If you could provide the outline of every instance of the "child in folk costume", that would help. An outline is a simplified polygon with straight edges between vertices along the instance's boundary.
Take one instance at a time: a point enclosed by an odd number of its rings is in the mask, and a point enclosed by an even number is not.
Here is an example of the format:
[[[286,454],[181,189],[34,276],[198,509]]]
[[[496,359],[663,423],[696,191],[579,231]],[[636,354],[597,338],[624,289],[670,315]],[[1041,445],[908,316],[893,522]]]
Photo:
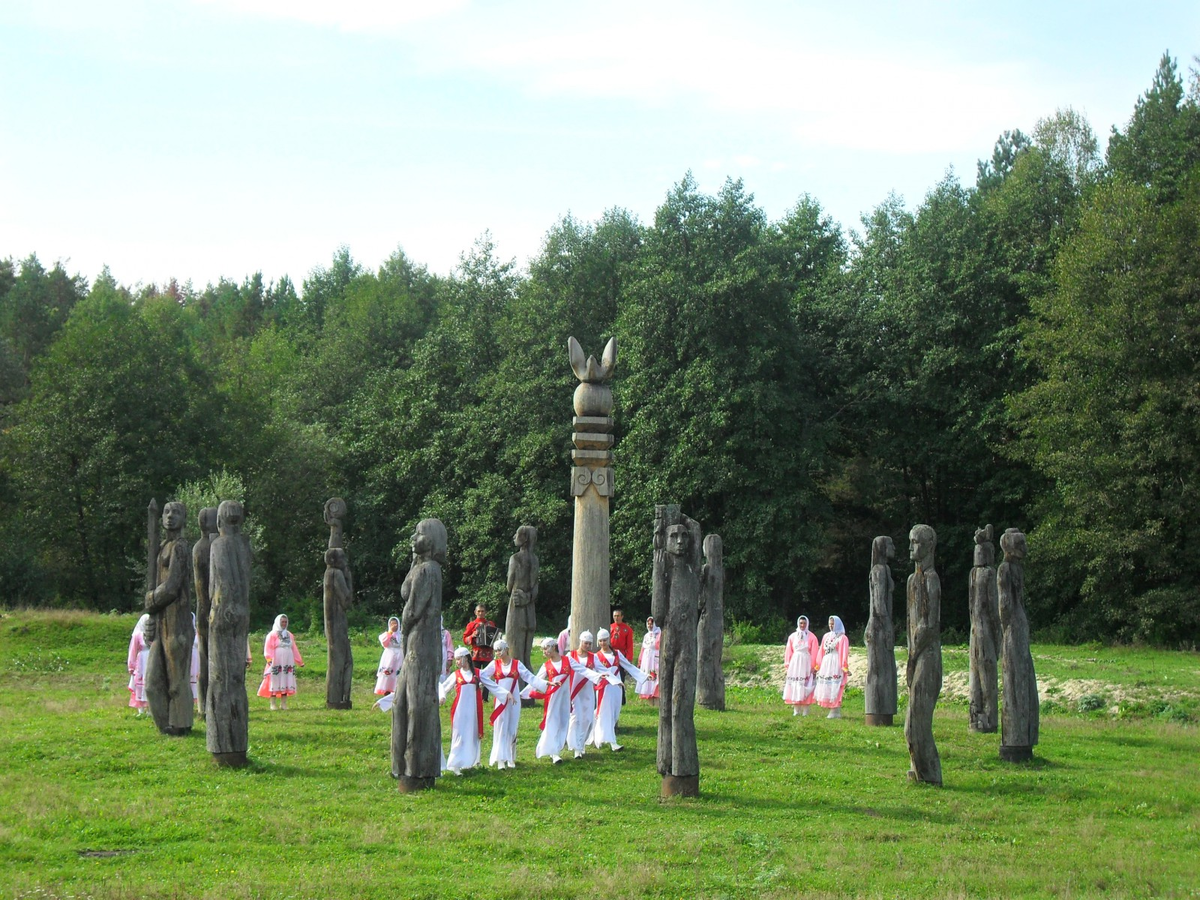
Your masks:
[[[818,642],[814,634],[808,629],[809,621],[806,616],[800,616],[797,621],[797,629],[788,638],[786,643],[784,665],[786,671],[783,698],[785,703],[792,706],[794,715],[800,714],[807,716],[814,699],[816,662],[820,651]]]
[[[642,643],[642,647],[637,667],[648,676],[644,681],[638,682],[636,689],[639,696],[656,704],[659,694],[659,687],[657,677],[658,664],[661,636],[661,628],[656,626],[653,616],[647,618],[647,630]]]
[[[496,654],[492,661],[479,672],[480,680],[493,695],[494,708],[490,718],[493,729],[493,740],[488,765],[495,765],[499,768],[515,768],[516,743],[521,710],[519,681],[524,681],[538,690],[545,691],[549,688],[547,682],[532,673],[520,660],[512,658],[506,638],[500,637],[493,642],[493,649]]]
[[[601,629],[598,633],[599,648],[595,656],[596,669],[601,677],[596,688],[596,720],[590,742],[599,749],[607,742],[614,752],[624,749],[616,740],[616,731],[622,704],[620,671],[625,671],[639,683],[646,681],[650,678],[633,664],[619,651],[612,647],[609,630]]]
[[[544,699],[542,722],[538,725],[541,733],[535,749],[535,758],[551,757],[553,765],[562,763],[561,753],[566,744],[570,721],[571,703],[570,696],[572,667],[569,660],[560,654],[556,638],[546,638],[540,644],[546,660],[536,674],[537,681],[545,685],[544,689],[535,687],[532,682],[522,693],[522,698]]]
[[[477,767],[481,758],[481,741],[483,733],[483,702],[479,677],[472,664],[471,651],[465,647],[459,647],[453,652],[457,668],[439,683],[439,702],[443,703],[453,690],[454,696],[451,711],[451,737],[450,754],[443,759],[442,771],[450,771],[460,776],[463,769]]]
[[[385,696],[394,692],[399,672],[404,660],[404,655],[399,617],[389,617],[387,630],[379,635],[379,641],[384,648],[377,671],[377,679],[374,690],[375,695]]]
[[[297,684],[294,669],[304,665],[301,655],[292,634],[288,629],[288,619],[286,615],[280,614],[274,621],[273,628],[266,638],[264,646],[264,655],[266,662],[263,679],[257,692],[259,697],[270,697],[270,709],[276,710],[276,697],[280,700],[279,709],[287,710],[287,697],[296,693]]]
[[[192,613],[192,618],[194,635],[190,674],[190,683],[194,706],[198,711],[199,705],[198,679],[200,661],[199,646],[199,635],[197,627],[196,613]]]
[[[595,725],[595,705],[596,693],[595,686],[601,680],[596,668],[595,655],[592,651],[593,634],[586,630],[580,634],[578,648],[565,656],[572,670],[571,679],[571,707],[567,743],[574,753],[575,758],[583,757]]]
[[[840,718],[842,700],[849,674],[848,663],[849,642],[840,618],[832,615],[829,620],[829,631],[822,640],[816,659],[817,668],[814,698],[819,705],[830,710],[827,718]]]
[[[132,633],[127,658],[127,666],[130,676],[128,688],[130,693],[129,707],[138,709],[138,716],[142,716],[148,704],[145,694],[145,672],[149,651],[149,643],[146,638],[146,630],[151,618],[149,614],[142,614]]]

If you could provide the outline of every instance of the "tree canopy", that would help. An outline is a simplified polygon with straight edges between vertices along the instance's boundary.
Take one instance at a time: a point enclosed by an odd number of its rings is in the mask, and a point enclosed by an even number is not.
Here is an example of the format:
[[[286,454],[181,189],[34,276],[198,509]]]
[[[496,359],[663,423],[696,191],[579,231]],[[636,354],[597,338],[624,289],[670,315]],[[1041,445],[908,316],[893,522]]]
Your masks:
[[[1102,146],[1081,113],[1061,108],[1026,131],[1007,129],[968,185],[950,171],[913,207],[890,195],[847,232],[808,194],[773,222],[740,180],[707,194],[685,173],[647,223],[618,208],[589,223],[567,215],[549,227],[541,251],[523,271],[484,234],[449,275],[436,275],[398,250],[373,272],[343,247],[299,282],[246,279],[125,287],[104,271],[92,282],[32,257],[0,264],[0,602],[76,604],[105,609],[137,606],[146,502],[240,492],[254,523],[256,615],[265,620],[282,610],[319,624],[325,499],[338,494],[349,502],[348,543],[363,618],[396,612],[414,523],[434,515],[448,524],[447,622],[465,617],[474,603],[504,604],[504,566],[519,524],[538,526],[542,584],[538,614],[547,632],[561,627],[569,604],[572,512],[569,490],[572,377],[564,347],[572,335],[592,354],[617,336],[615,492],[612,508],[613,597],[635,615],[649,611],[650,526],[655,503],[675,502],[725,540],[728,614],[778,639],[798,613],[865,623],[870,539],[888,533],[903,548],[912,524],[933,525],[946,595],[942,626],[965,636],[973,530],[987,523],[1029,531],[1029,604],[1034,625],[1072,635],[1187,643],[1200,637],[1200,587],[1187,556],[1198,508],[1200,370],[1200,81],[1186,88],[1167,54],[1128,119]]]

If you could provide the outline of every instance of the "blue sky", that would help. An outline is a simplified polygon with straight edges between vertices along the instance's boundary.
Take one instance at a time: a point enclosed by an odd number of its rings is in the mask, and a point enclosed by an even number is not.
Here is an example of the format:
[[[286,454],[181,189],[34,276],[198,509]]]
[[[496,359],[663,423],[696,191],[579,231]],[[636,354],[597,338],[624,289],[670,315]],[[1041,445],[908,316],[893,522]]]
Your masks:
[[[846,229],[895,190],[912,208],[951,167],[967,183],[1004,129],[1032,130],[1037,120],[1069,105],[1086,115],[1102,142],[1113,124],[1124,125],[1166,49],[1186,74],[1200,48],[1200,2],[820,3],[798,2],[501,2],[497,0],[143,0],[28,3],[0,0],[0,257],[37,255],[93,279],[105,263],[121,283],[241,279],[255,271],[301,280],[345,243],[359,261],[373,268],[396,249],[443,273],[489,229],[501,255],[524,264],[562,214],[595,220],[606,208],[624,207],[648,222],[669,188],[691,170],[704,190],[716,190],[728,176],[742,179],[772,219],[808,192]]]

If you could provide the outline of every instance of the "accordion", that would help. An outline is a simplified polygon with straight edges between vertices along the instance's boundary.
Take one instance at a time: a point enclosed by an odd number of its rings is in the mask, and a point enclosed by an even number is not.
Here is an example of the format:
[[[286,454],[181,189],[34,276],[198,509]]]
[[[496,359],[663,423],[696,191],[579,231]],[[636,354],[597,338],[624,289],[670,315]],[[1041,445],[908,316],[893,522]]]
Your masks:
[[[472,635],[472,642],[475,647],[480,648],[491,648],[494,641],[498,638],[500,631],[498,627],[490,623],[484,623],[479,626]]]

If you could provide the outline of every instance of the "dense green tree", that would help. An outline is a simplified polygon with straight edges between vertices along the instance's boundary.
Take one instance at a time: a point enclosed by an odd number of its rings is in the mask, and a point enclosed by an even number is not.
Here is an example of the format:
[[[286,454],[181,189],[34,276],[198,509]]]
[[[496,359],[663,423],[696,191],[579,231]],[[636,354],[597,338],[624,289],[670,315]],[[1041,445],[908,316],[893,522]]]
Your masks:
[[[1200,433],[1197,428],[1200,339],[1200,189],[1196,181],[1183,187],[1182,199],[1166,208],[1158,207],[1159,192],[1118,179],[1098,189],[1057,263],[1057,290],[1036,301],[1023,348],[1043,377],[1011,402],[1026,437],[1020,446],[1054,482],[1038,504],[1039,524],[1029,539],[1051,577],[1045,580],[1062,613],[1070,613],[1087,631],[1162,641],[1195,635],[1200,626],[1197,578],[1189,560],[1197,521]],[[1073,610],[1076,590],[1084,605]]]
[[[779,236],[739,182],[729,181],[715,197],[701,194],[690,174],[670,192],[655,216],[625,292],[617,324],[620,348],[616,392],[623,433],[617,444],[618,495],[613,514],[613,567],[624,575],[615,587],[620,601],[645,606],[648,597],[649,539],[655,503],[678,502],[708,530],[724,534],[728,572],[726,607],[732,617],[761,617],[791,605],[817,557],[824,504],[813,477],[821,462],[821,437],[816,414],[821,387],[803,358],[807,337],[799,332],[791,305],[795,284],[779,267]]]
[[[141,511],[153,495],[163,502],[180,479],[196,475],[212,451],[203,416],[204,375],[182,346],[180,324],[149,321],[109,277],[101,276],[86,299],[75,305],[57,341],[34,363],[30,395],[21,403],[9,445],[14,475],[26,511],[27,539],[41,550],[41,569],[52,579],[55,592],[64,599],[83,598],[96,607],[130,608],[136,601],[137,563],[145,537],[129,523],[144,521]]]
[[[1168,53],[1164,53],[1149,89],[1137,102],[1132,117],[1123,132],[1114,127],[1108,146],[1107,163],[1114,173],[1150,189],[1152,197],[1159,202],[1171,202],[1178,198],[1184,183],[1200,160],[1200,97],[1186,95],[1175,63]]]

